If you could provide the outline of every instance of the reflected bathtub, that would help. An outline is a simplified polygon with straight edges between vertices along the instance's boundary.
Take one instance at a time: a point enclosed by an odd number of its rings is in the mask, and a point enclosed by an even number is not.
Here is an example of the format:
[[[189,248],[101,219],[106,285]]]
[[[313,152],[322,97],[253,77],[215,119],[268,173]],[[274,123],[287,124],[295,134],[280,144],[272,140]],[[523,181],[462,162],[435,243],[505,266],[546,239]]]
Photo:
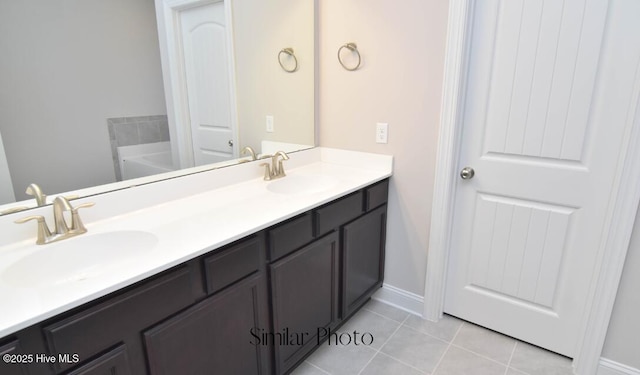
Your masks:
[[[125,180],[153,175],[161,173],[169,172],[174,170],[169,142],[159,142],[161,143],[146,144],[131,146],[118,147],[119,160],[122,179]]]

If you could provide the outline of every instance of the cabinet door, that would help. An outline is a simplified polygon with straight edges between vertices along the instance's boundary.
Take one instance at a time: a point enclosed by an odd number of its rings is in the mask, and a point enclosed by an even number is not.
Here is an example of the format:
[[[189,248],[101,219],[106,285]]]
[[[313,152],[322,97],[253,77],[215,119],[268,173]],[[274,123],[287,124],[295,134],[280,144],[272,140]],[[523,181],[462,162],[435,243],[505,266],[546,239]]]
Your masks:
[[[42,338],[42,333],[39,326],[33,326],[15,333],[11,338],[3,338],[0,342],[0,356],[7,354],[16,356],[10,357],[8,363],[4,361],[0,361],[0,375],[49,375],[53,374],[53,368],[49,362],[36,359],[36,354],[44,354],[49,353]]]
[[[272,294],[273,331],[269,339],[274,342],[276,365],[276,374],[283,374],[300,360],[316,346],[321,338],[323,329],[331,329],[336,325],[338,317],[339,289],[339,276],[338,233],[332,233],[304,247],[270,266]]]
[[[181,374],[185,375],[194,374],[268,374],[270,369],[269,352],[270,348],[255,341],[251,333],[268,329],[268,309],[265,276],[261,273],[250,277],[227,289],[206,299],[165,322],[145,332],[144,337],[148,357],[150,373],[154,375],[165,374],[170,375]]]
[[[342,249],[343,253],[343,293],[342,318],[347,317],[364,303],[376,289],[382,285],[384,268],[384,254],[386,219],[386,205],[372,211],[343,227]]]
[[[70,375],[130,375],[131,373],[126,348],[125,346],[120,346],[115,349],[67,374]]]
[[[0,346],[0,353],[3,357],[3,359],[0,363],[0,374],[7,375],[25,375],[29,374],[27,367],[28,360],[29,358],[27,354],[23,354],[19,349],[19,342],[15,340]],[[4,360],[7,355],[9,360]]]
[[[194,276],[197,272],[193,262],[188,266],[182,266],[149,280],[113,297],[107,298],[91,308],[81,308],[79,312],[47,326],[43,328],[45,338],[52,355],[77,354],[81,361],[95,356],[123,342],[127,344],[128,359],[133,374],[143,374],[145,370],[145,358],[140,336],[141,331],[192,304],[198,295],[193,292],[193,280],[201,281],[199,277]],[[53,366],[58,374],[76,365],[74,363],[56,361]]]

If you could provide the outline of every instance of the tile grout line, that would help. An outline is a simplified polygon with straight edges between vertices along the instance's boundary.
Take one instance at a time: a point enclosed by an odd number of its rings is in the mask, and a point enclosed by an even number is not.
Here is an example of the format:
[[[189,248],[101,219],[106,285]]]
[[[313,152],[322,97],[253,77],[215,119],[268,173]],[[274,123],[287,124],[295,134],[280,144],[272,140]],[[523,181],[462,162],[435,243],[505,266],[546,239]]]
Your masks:
[[[448,350],[450,346],[460,349],[472,354],[500,365],[508,367],[506,369],[512,368],[526,375],[531,375],[524,371],[511,367],[511,361],[515,352],[515,347],[520,340],[514,339],[514,347],[512,350],[511,355],[507,363],[501,362],[495,359],[485,355],[476,352],[472,350],[458,344],[454,344],[453,342],[464,324],[473,324],[463,321],[460,327],[459,327],[451,341],[447,341],[439,337],[433,335],[429,333],[413,327],[406,325],[403,326],[415,332],[423,334],[435,339],[436,339],[449,345],[446,351]]]
[[[495,359],[479,353],[475,352],[474,351],[464,347],[457,344],[452,343],[451,347],[452,346],[470,353],[482,358],[503,366],[509,366],[505,363],[499,361]]]
[[[464,324],[473,324],[465,321],[463,321],[456,331],[456,333],[450,341],[441,338],[417,328],[412,327],[403,323],[404,327],[418,333],[423,334],[447,344],[449,345],[445,351],[448,351],[449,347],[452,346],[470,353],[482,358],[503,366],[507,366],[507,371],[510,366],[511,360],[515,351],[515,346],[519,340],[514,340],[514,347],[512,350],[511,355],[507,363],[501,362],[495,359],[485,355],[476,352],[463,346],[458,345],[453,343],[459,332]],[[405,321],[411,316],[410,314]],[[391,357],[397,360],[395,357],[389,356]]]
[[[374,314],[384,318],[388,320],[394,321],[394,322],[402,324],[406,320],[412,315],[408,313],[407,312],[408,316],[406,317],[401,321],[396,320],[385,315],[381,313],[368,309],[365,307],[363,307],[363,309]]]
[[[465,323],[464,320],[461,325],[458,328],[455,334],[449,343],[447,347],[438,361],[432,372],[432,374],[436,375],[437,371],[445,356],[450,349],[453,343],[453,342],[458,335]]]
[[[451,340],[447,341],[443,339],[421,330],[410,326],[404,326],[416,332],[421,333],[436,339],[445,343],[449,345],[468,352],[480,357],[501,365],[509,367],[511,356],[507,364],[499,361],[495,359],[482,354],[476,352],[463,346],[458,345],[453,343],[459,332],[464,324],[474,324],[462,320],[462,323]],[[515,350],[515,344],[511,354],[512,357]],[[518,340],[514,339],[515,343],[514,344],[518,342]],[[447,346],[447,351],[449,348]]]
[[[404,365],[413,369],[422,374],[427,374],[422,370],[401,360],[386,353],[381,351],[380,351],[377,353],[392,359]]]
[[[368,365],[369,365],[384,346],[402,326],[404,322],[408,319],[408,315],[398,326],[390,336],[384,341],[380,347],[380,349],[376,349],[376,353],[371,357],[358,373],[358,375],[360,375]]]
[[[414,329],[404,323],[412,316],[412,314],[404,312],[408,315],[401,321],[397,320],[376,311],[370,310],[365,305],[364,309],[374,314],[384,318],[400,324],[400,325],[385,342],[384,342],[379,350],[377,350],[376,355],[381,354],[417,371],[424,374],[424,371],[406,362],[387,353],[380,351],[384,346],[398,330],[402,327],[406,328],[420,334],[424,334],[428,336],[444,342],[444,343],[448,343],[448,342],[439,338],[425,333],[421,331]]]
[[[404,327],[409,329],[415,332],[423,334],[442,342],[446,344],[450,344],[456,336],[458,331],[460,328],[459,326],[457,330],[456,329],[456,333],[450,341],[448,341],[444,339],[419,329],[407,325],[403,325]]]
[[[511,363],[512,360],[517,346],[518,341],[516,340],[513,347],[512,351],[507,364],[507,369],[506,367],[504,375],[506,375],[508,374]]]
[[[401,322],[383,314],[365,307],[362,309],[386,319],[401,324],[382,345],[379,349],[371,349],[375,351],[374,356],[368,361],[358,374],[361,374],[364,370],[372,361],[377,354],[381,354],[414,369],[419,372],[423,373],[425,372],[393,356],[381,351],[384,346],[397,331],[402,327],[409,329],[417,333],[423,334],[437,340],[447,344],[448,345],[433,371],[432,375],[433,375],[440,365],[445,355],[451,347],[454,347],[495,363],[506,367],[505,371],[505,375],[508,374],[509,369],[512,369],[524,375],[531,375],[526,372],[513,367],[511,365],[519,340],[514,339],[514,345],[507,363],[501,362],[493,358],[484,355],[459,345],[453,343],[456,338],[465,324],[472,324],[464,321],[463,320],[450,341],[443,339],[423,330],[407,325],[406,321],[413,315],[409,314]]]
[[[399,324],[399,326],[391,335],[382,345],[381,348],[383,347],[390,338],[399,328],[404,325],[402,324],[409,318],[410,314],[409,314],[400,322],[396,320],[377,312],[368,309],[365,304],[362,308],[362,310],[366,311],[390,321]],[[380,353],[380,349],[376,349],[369,347],[367,349],[374,351],[372,358],[368,361],[360,371],[359,374],[363,371],[378,353]],[[305,362],[320,370],[326,374],[331,375],[331,373],[324,369],[305,360]],[[339,329],[335,332],[341,332],[341,329]],[[340,327],[344,329],[344,326]],[[352,316],[349,320],[351,320]]]
[[[315,365],[312,363],[305,360],[304,363],[306,363],[315,368],[319,370],[325,374],[330,375],[332,374],[328,372],[320,367]]]
[[[442,342],[448,345],[440,359],[434,368],[432,375],[434,374],[444,357],[451,347],[454,347],[495,363],[506,367],[505,374],[509,371],[511,361],[515,352],[516,346],[519,340],[514,340],[514,346],[511,352],[510,358],[506,364],[497,360],[473,351],[469,349],[454,343],[453,342],[458,335],[465,324],[470,324],[467,322],[463,321],[450,341],[441,338],[419,329],[407,325],[406,322],[411,316],[409,313],[401,322],[376,311],[363,307],[363,309],[375,315],[383,318],[389,321],[400,324],[381,346],[380,349],[368,348],[375,352],[373,356],[357,374],[361,374],[364,370],[373,360],[377,354],[381,354],[413,369],[421,373],[425,372],[393,356],[382,351],[382,349],[386,344],[398,331],[402,326],[415,332],[422,334]],[[325,373],[330,375],[330,373],[323,369],[308,362],[306,362]],[[528,373],[522,372],[524,374],[529,375]]]

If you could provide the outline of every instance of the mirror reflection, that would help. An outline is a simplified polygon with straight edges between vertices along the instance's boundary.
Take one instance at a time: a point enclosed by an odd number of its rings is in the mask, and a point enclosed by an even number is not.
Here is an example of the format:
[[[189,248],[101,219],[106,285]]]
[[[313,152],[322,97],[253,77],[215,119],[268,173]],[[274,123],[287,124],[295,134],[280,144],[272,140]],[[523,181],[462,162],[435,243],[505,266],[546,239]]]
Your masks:
[[[26,186],[36,181],[48,195],[108,184],[103,191],[127,185],[113,183],[124,180],[179,170],[189,173],[195,167],[229,165],[250,157],[239,152],[248,145],[259,154],[268,154],[280,149],[288,151],[314,146],[314,0],[266,0],[183,1],[184,6],[171,8],[166,0],[45,0],[0,0],[0,110],[0,204],[32,198],[24,194]],[[291,63],[286,55],[279,62],[279,51],[291,47],[299,66],[293,73],[286,72],[280,65]]]

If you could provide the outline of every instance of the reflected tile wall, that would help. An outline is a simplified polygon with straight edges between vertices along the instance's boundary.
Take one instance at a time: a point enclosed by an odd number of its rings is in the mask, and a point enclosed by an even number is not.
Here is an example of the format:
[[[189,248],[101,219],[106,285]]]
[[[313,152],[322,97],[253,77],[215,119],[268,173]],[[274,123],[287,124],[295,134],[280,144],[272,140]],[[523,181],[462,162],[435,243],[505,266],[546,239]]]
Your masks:
[[[167,115],[156,115],[154,116],[140,116],[113,118],[108,118],[107,123],[110,140],[112,156],[116,178],[117,181],[121,181],[122,177],[119,165],[117,151],[117,147],[160,142],[165,142],[170,141]]]

